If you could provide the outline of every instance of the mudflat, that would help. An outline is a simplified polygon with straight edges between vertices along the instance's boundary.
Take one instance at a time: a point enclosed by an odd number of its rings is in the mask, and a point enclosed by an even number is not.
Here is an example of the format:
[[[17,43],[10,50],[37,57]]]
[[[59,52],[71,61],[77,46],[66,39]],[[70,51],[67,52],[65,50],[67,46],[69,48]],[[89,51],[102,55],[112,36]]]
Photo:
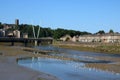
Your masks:
[[[15,46],[10,46],[0,45],[0,80],[58,80],[56,77],[45,73],[36,71],[22,66],[18,65],[16,60],[17,58],[26,57],[30,57],[34,56],[31,52],[27,52],[22,50],[23,47]]]

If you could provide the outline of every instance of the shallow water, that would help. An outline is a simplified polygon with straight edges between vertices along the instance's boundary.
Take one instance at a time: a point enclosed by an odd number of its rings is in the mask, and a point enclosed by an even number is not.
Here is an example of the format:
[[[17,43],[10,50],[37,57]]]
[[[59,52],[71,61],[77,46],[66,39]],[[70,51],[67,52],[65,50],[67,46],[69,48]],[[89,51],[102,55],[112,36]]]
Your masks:
[[[87,63],[110,63],[114,61],[111,60],[107,60],[109,61],[103,60],[99,60],[98,57],[109,58],[117,58],[115,59],[120,58],[120,55],[118,54],[108,54],[100,53],[90,52],[80,51],[67,49],[56,47],[49,45],[50,46],[46,45],[48,46],[42,46],[36,47],[36,48],[44,50],[49,50],[56,51],[52,54],[49,55],[58,56],[62,56],[72,58],[78,59],[82,60]],[[54,54],[55,53],[57,54]]]
[[[62,48],[56,47],[49,45],[51,46],[44,46],[34,47],[36,48],[44,50],[51,50],[56,51],[52,54],[51,52],[50,55],[55,56],[60,56],[72,58],[79,60],[77,61],[59,60],[59,59],[41,58],[40,57],[36,58],[32,57],[34,58],[23,59],[18,61],[18,64],[34,69],[38,71],[40,71],[51,74],[61,79],[62,80],[120,80],[120,55],[112,54],[95,53],[91,52],[83,52],[75,50],[71,50]],[[99,59],[102,58],[104,59]]]
[[[85,66],[87,64],[82,62],[78,62],[63,60],[54,59],[46,58],[39,58],[41,57],[36,58],[32,57],[34,58],[23,59],[18,61],[19,66],[20,65],[34,69],[38,71],[40,71],[51,74],[57,77],[62,80],[120,80],[120,74],[118,73],[114,73],[110,72],[97,69],[93,68],[89,68]]]
[[[39,49],[42,49],[42,50],[53,50],[53,51],[56,51],[56,53],[63,53],[63,54],[65,55],[65,54],[68,54],[73,56],[73,55],[76,56],[76,55],[80,55],[80,56],[94,56],[95,58],[96,56],[109,56],[109,57],[120,57],[120,54],[104,54],[104,53],[101,54],[101,53],[95,53],[95,52],[93,53],[93,52],[77,51],[77,50],[64,49],[64,48],[56,47],[51,45],[46,45],[46,46],[39,46],[39,47],[34,47]],[[66,53],[64,54],[64,53]]]

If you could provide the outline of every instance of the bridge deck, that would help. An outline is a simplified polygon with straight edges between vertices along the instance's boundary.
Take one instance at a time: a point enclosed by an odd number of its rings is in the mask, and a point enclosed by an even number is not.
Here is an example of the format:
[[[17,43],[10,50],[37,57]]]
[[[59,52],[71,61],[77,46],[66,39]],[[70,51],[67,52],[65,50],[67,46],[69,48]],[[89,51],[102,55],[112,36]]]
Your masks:
[[[19,42],[24,43],[24,46],[27,46],[29,42],[30,43],[33,43],[34,41],[35,45],[40,45],[38,44],[43,43],[52,44],[53,40],[52,38],[37,38],[39,39],[33,38],[21,38],[7,37],[0,37],[0,42],[11,42],[11,44],[13,47],[15,42]],[[37,44],[36,42],[37,40]]]
[[[39,41],[52,41],[54,39],[50,38],[37,38],[39,39],[31,38],[20,38],[8,37],[0,37],[0,42],[19,42],[32,41],[36,41],[34,40]]]

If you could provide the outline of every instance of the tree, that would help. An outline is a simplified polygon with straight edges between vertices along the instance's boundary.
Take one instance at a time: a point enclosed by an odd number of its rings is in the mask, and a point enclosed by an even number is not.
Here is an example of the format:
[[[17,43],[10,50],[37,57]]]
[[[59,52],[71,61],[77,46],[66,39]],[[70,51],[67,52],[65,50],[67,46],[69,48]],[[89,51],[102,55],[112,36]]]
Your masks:
[[[1,21],[0,24],[1,25],[2,25]]]
[[[4,28],[3,27],[2,23],[0,21],[0,29]]]
[[[111,28],[109,32],[110,33],[114,33],[114,32]]]
[[[97,34],[105,34],[104,30],[101,30],[96,33]]]
[[[61,37],[65,35],[64,30],[64,29],[59,28],[55,30],[54,29],[53,36],[55,39],[59,39]]]
[[[37,36],[39,27],[40,27],[40,30],[39,37],[53,37],[54,39],[58,39],[63,36],[68,34],[69,35],[72,37],[78,35],[78,36],[81,35],[92,34],[87,32],[82,32],[73,30],[61,29],[63,28],[52,29],[48,27],[49,28],[44,28],[38,25],[36,26],[34,25],[25,24],[21,24],[19,25],[18,26],[18,31],[19,29],[21,33],[28,33],[29,38],[30,37],[34,37],[33,32],[33,28],[32,27],[34,26],[35,32],[36,35],[34,36]]]

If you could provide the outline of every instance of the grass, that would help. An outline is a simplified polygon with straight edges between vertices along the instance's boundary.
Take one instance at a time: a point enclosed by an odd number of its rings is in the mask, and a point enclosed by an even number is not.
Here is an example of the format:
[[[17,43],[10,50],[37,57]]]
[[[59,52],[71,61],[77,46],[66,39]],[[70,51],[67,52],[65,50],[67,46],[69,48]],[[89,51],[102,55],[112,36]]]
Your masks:
[[[101,45],[103,46],[99,46],[95,48],[96,51],[109,53],[119,53],[120,55],[120,44],[119,46],[117,45]]]
[[[57,44],[53,44],[58,47],[71,49],[76,50],[82,51],[95,52],[105,53],[109,53],[120,54],[120,45],[114,44],[94,44],[96,45],[92,44],[82,44],[84,43],[80,44],[81,43],[75,44],[66,43],[68,44],[63,43],[65,44],[60,43],[60,45],[58,42]]]

